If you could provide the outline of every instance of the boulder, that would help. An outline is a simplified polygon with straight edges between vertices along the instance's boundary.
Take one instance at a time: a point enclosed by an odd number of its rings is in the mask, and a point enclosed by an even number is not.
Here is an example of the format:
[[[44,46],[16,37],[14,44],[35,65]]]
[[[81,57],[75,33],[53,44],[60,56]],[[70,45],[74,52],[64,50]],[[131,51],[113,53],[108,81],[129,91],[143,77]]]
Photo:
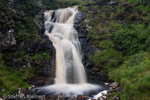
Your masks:
[[[59,100],[63,100],[64,98],[62,94],[60,94],[54,97],[56,98],[54,99]]]
[[[77,95],[77,100],[87,100],[87,96],[83,95]]]
[[[108,100],[107,96],[104,96],[104,95],[100,97],[99,96],[98,100]]]
[[[113,89],[118,87],[119,85],[119,83],[115,82],[109,85],[109,86],[113,88]]]
[[[59,94],[58,97],[60,99],[64,98],[62,94]]]
[[[112,97],[112,100],[119,100],[119,99],[116,95]]]

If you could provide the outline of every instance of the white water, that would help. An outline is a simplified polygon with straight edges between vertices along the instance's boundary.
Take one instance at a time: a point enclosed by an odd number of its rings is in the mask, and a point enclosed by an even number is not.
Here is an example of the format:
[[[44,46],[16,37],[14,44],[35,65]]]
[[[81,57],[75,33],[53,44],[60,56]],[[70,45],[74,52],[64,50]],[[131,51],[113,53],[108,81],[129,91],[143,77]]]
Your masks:
[[[46,11],[44,16],[45,18],[45,29],[46,27],[45,33],[49,38],[52,42],[54,47],[55,47],[56,53],[56,74],[55,83],[56,84],[43,87],[35,88],[36,90],[37,88],[37,93],[43,92],[48,95],[54,96],[59,94],[62,93],[63,95],[68,97],[69,96],[71,97],[76,95],[85,95],[89,93],[94,91],[94,92],[98,91],[102,89],[103,88],[97,85],[94,85],[87,83],[86,75],[85,72],[84,67],[81,60],[82,60],[81,48],[80,43],[78,38],[78,34],[76,30],[73,27],[75,15],[79,12],[78,11],[77,7],[67,7],[69,8],[54,10]],[[53,26],[53,30],[52,28]]]
[[[77,7],[72,7],[74,8],[69,7],[68,8],[55,10],[56,11],[50,10],[52,11],[46,11],[45,14],[45,27],[46,29],[45,34],[50,37],[48,38],[52,41],[54,48],[55,46],[56,52],[56,84],[66,84],[70,83],[79,84],[83,84],[87,82],[86,80],[86,76],[85,72],[84,67],[81,61],[82,57],[81,50],[80,41],[79,43],[78,35],[77,31],[73,28],[74,20],[75,16],[78,11]],[[50,29],[52,25],[54,26],[50,33],[49,32]]]

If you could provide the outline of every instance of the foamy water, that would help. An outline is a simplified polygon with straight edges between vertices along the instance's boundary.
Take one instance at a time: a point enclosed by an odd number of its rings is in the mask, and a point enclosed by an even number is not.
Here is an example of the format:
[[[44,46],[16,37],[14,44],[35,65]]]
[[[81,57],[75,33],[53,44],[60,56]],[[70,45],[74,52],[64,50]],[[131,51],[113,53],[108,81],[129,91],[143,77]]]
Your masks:
[[[88,84],[79,84],[81,85],[77,84],[53,84],[55,85],[51,85],[43,87],[36,88],[37,91],[35,92],[38,94],[44,93],[46,95],[50,97],[53,97],[60,94],[63,94],[64,97],[69,97],[73,98],[71,97],[76,97],[78,95],[88,95],[95,98],[94,95],[97,93],[99,93],[97,92],[104,89],[102,87],[98,85]]]

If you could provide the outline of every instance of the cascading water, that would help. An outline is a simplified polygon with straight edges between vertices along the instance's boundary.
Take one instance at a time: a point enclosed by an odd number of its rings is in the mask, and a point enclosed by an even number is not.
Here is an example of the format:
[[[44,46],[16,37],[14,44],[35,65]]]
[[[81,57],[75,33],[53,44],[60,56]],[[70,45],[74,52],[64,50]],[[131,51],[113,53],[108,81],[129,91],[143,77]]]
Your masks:
[[[72,83],[81,84],[86,83],[86,76],[85,71],[83,65],[81,61],[82,58],[80,42],[79,43],[78,35],[77,31],[73,28],[74,21],[74,17],[78,11],[76,6],[75,8],[71,8],[61,9],[55,11],[55,15],[53,16],[54,11],[49,11],[45,12],[45,26],[46,30],[45,33],[49,38],[52,42],[56,50],[56,84],[65,84]],[[53,28],[50,33],[49,31],[50,29],[53,24]]]
[[[56,53],[56,80],[54,85],[47,86],[40,88],[35,88],[38,90],[37,93],[43,92],[44,90],[44,94],[51,96],[54,96],[60,94],[61,92],[64,96],[71,97],[75,95],[82,95],[91,93],[91,91],[93,92],[98,90],[98,91],[102,89],[100,86],[96,85],[88,84],[86,78],[86,76],[83,64],[82,63],[82,58],[80,42],[79,43],[78,35],[77,31],[73,27],[75,16],[78,12],[78,8],[76,7],[69,7],[67,8],[55,10],[46,11],[44,14],[45,20],[45,33],[49,38],[52,42],[54,47],[55,47]]]

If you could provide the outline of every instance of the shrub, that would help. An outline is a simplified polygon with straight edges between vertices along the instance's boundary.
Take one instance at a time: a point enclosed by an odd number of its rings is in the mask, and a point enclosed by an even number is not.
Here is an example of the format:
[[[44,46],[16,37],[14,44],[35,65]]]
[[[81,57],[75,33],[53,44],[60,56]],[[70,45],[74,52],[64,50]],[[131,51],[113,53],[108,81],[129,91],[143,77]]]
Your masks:
[[[118,26],[117,28],[116,26],[112,28],[115,30],[116,29],[116,30],[112,35],[113,40],[114,38],[114,42],[118,47],[122,48],[123,51],[127,54],[131,55],[137,53],[141,51],[145,51],[149,49],[148,48],[150,44],[150,43],[146,41],[149,41],[149,29],[146,30],[144,26],[145,25],[140,24],[142,25],[139,24],[139,25],[126,24],[124,27],[123,24],[120,28],[120,25],[118,30]]]
[[[106,69],[109,70],[109,68],[114,67],[116,67],[122,62],[123,58],[121,53],[113,49],[106,49],[102,51],[101,51],[97,54],[92,57],[94,58],[92,58],[95,63],[101,67],[106,70]]]
[[[123,90],[121,94],[120,93],[121,100],[126,100],[128,98],[130,100],[149,100],[150,98],[149,94],[150,94],[150,76],[150,53],[139,53],[141,54],[136,54],[132,56],[126,61],[122,64],[120,68],[111,70],[109,74],[111,78],[112,79],[116,81],[120,81],[123,88]]]

